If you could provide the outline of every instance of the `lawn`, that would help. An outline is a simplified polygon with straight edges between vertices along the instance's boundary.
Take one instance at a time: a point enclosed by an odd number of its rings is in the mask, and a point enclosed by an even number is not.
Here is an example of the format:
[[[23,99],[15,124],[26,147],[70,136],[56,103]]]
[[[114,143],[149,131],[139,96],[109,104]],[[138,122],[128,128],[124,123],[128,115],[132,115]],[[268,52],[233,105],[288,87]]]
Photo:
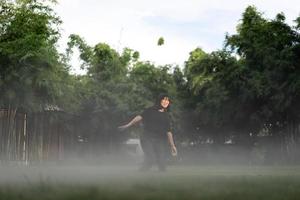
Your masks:
[[[288,166],[282,167],[244,166],[171,166],[168,171],[164,173],[155,170],[145,173],[141,173],[136,171],[135,167],[129,166],[122,167],[118,166],[102,167],[97,166],[53,167],[47,167],[6,167],[1,169],[0,182],[0,199],[25,200],[35,200],[86,199],[90,200],[99,199],[179,199],[204,199],[211,200],[224,199],[233,200],[240,199],[244,200],[275,199],[281,200],[285,199],[290,200],[296,200],[300,199],[300,167],[292,167]]]

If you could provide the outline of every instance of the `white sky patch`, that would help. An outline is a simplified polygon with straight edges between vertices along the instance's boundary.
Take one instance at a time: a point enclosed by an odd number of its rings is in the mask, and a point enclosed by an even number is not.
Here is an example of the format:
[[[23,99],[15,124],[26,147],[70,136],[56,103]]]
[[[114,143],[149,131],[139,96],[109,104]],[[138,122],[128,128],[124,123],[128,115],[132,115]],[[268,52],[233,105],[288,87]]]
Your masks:
[[[103,42],[108,44],[113,48],[120,51],[125,47],[131,48],[140,52],[141,60],[148,60],[158,65],[171,64],[177,64],[181,66],[188,58],[190,52],[197,47],[201,47],[205,51],[210,52],[222,48],[225,37],[225,33],[234,34],[235,28],[242,16],[241,16],[245,9],[249,5],[253,5],[257,7],[258,11],[263,12],[266,18],[273,19],[277,13],[283,12],[287,18],[287,22],[292,25],[292,21],[300,14],[300,9],[297,9],[298,1],[294,0],[229,0],[159,0],[63,0],[59,0],[55,10],[63,21],[62,30],[62,38],[59,43],[61,50],[65,49],[70,34],[77,34],[84,38],[89,45],[93,46],[98,43]],[[74,73],[84,73],[79,68],[78,54],[75,54],[71,62]],[[166,43],[161,46],[157,46],[158,37],[163,37]]]

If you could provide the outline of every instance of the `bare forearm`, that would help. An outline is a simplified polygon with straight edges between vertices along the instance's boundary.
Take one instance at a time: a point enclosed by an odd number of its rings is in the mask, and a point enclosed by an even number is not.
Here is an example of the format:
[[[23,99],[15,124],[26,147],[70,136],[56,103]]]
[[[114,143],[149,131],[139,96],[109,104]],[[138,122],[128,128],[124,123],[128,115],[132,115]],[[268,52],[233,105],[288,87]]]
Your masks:
[[[169,132],[167,133],[168,137],[168,140],[171,147],[171,150],[172,156],[177,156],[177,149],[174,143],[173,136],[171,132]]]
[[[171,132],[168,132],[167,135],[168,137],[168,141],[171,147],[175,146],[174,139],[173,141],[173,136]]]
[[[133,118],[130,122],[124,125],[119,127],[120,130],[123,130],[130,127],[139,122],[142,120],[142,116],[138,115],[137,116]]]
[[[141,121],[142,119],[143,118],[139,115],[138,115],[132,119],[132,120],[126,125],[131,126]]]

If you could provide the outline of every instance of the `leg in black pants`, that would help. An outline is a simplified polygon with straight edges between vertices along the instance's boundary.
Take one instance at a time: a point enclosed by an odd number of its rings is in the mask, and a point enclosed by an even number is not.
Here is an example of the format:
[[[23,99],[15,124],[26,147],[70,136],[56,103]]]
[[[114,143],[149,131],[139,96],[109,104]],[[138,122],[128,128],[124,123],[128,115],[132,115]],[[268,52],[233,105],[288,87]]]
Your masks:
[[[144,154],[144,161],[140,170],[142,171],[146,171],[150,169],[154,164],[157,164],[158,168],[160,171],[164,171],[166,170],[165,153],[165,149],[164,147],[165,143],[162,139],[144,138],[142,139],[141,140],[141,144]]]

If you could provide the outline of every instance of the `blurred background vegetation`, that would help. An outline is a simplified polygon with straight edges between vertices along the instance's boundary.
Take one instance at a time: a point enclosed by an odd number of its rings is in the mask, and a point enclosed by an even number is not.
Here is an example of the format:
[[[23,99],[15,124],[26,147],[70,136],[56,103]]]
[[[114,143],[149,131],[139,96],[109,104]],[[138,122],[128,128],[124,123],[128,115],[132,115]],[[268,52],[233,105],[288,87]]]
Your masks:
[[[117,127],[126,122],[151,104],[159,93],[166,92],[172,97],[171,114],[174,134],[181,158],[187,162],[211,162],[256,164],[299,163],[300,159],[300,35],[300,17],[294,20],[294,27],[286,23],[284,13],[277,14],[274,19],[267,19],[253,6],[247,7],[243,13],[235,35],[225,35],[223,49],[208,53],[199,48],[193,49],[183,66],[169,65],[157,66],[150,61],[139,60],[139,52],[128,47],[119,52],[102,41],[94,46],[89,46],[81,36],[76,34],[70,35],[67,49],[64,55],[58,52],[57,42],[60,37],[60,24],[63,23],[52,8],[55,1],[23,0],[13,1],[5,0],[0,2],[0,157],[1,161],[41,162],[47,160],[63,160],[70,156],[81,157],[124,153],[123,144],[128,138],[136,138],[141,130],[138,126],[125,133],[118,132]],[[79,50],[83,68],[88,72],[83,75],[70,74],[70,61],[74,48]],[[157,45],[163,45],[165,39],[160,37]]]

